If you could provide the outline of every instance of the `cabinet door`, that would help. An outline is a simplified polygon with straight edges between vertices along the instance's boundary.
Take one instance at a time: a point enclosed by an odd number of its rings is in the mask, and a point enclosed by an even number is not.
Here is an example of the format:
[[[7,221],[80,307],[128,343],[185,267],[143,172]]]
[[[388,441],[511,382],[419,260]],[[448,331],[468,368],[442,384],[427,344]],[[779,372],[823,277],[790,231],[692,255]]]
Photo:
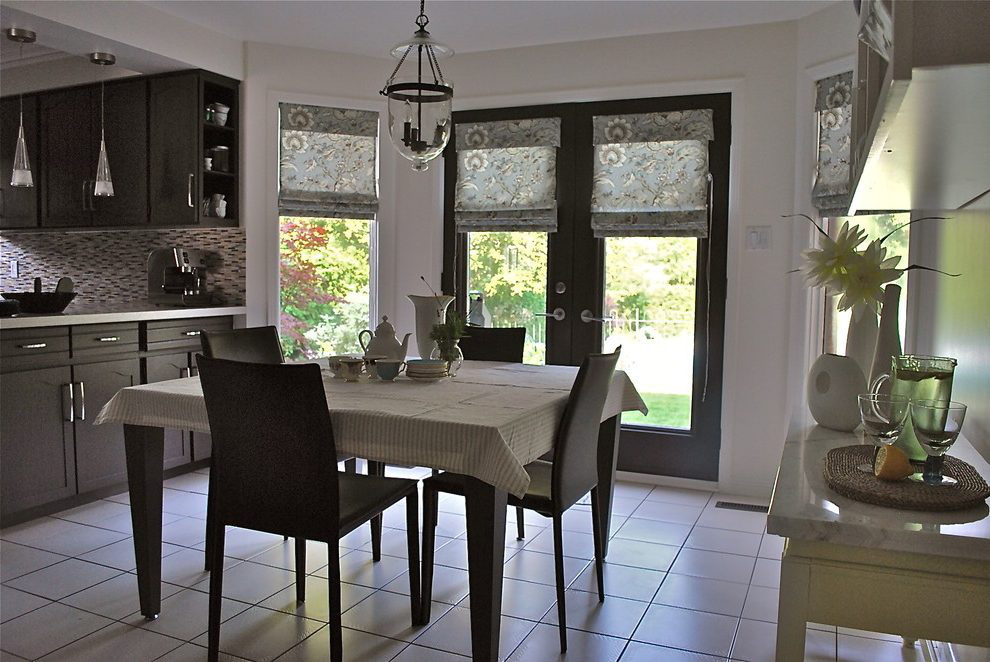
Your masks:
[[[202,159],[200,140],[199,78],[196,73],[152,79],[149,83],[150,169],[150,224],[155,225],[192,225],[198,222],[199,184],[197,180]]]
[[[73,374],[77,392],[77,405],[75,429],[78,487],[81,493],[105,486],[126,481],[126,464],[122,425],[93,425],[94,420],[101,409],[120,389],[140,383],[140,363],[138,358],[74,366]]]
[[[72,425],[66,421],[70,409],[67,394],[71,375],[70,368],[66,366],[4,374],[0,380],[0,406],[2,413],[0,420],[0,513],[4,518],[12,513],[70,496],[76,493],[76,475],[72,442]]]
[[[33,227],[37,225],[37,202],[39,175],[38,165],[39,161],[37,134],[37,96],[27,96],[23,100],[25,139],[35,187],[12,187],[10,181],[20,125],[20,98],[14,97],[3,99],[0,103],[0,186],[0,228],[14,228]]]
[[[105,84],[104,115],[105,137],[109,166],[114,188],[114,197],[94,197],[92,205],[95,211],[93,224],[97,226],[138,226],[148,224],[148,142],[147,119],[147,80],[136,80]],[[99,88],[95,88],[93,97],[94,127],[93,141],[98,154],[100,134],[99,129]]]
[[[41,223],[43,227],[87,226],[92,224],[93,193],[98,145],[94,147],[92,139],[92,89],[87,87],[46,93],[40,96],[40,163]]]
[[[181,378],[189,375],[189,354],[184,352],[179,354],[156,356],[150,356],[146,358],[146,382],[151,383]],[[190,432],[166,429],[164,443],[164,465],[166,469],[186,464],[192,461]]]

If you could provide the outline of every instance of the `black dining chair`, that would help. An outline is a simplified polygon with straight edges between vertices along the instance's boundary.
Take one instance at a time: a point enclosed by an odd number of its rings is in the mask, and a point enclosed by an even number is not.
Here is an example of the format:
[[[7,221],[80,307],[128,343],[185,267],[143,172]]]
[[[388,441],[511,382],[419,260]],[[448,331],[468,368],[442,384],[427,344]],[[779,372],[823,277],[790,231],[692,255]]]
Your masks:
[[[598,479],[597,454],[598,434],[604,407],[621,348],[610,354],[591,354],[586,357],[579,370],[564,411],[555,441],[552,462],[538,460],[525,466],[532,482],[522,499],[509,495],[509,504],[534,511],[553,520],[554,551],[560,648],[562,653],[567,651],[562,517],[563,513],[590,491],[591,495],[591,509],[599,601],[604,603],[603,552],[603,531],[597,487]],[[438,516],[438,492],[464,494],[464,475],[446,472],[423,480],[424,525],[423,534],[423,584],[421,613],[424,623],[429,622],[434,564],[435,529]]]
[[[197,359],[212,434],[215,478],[210,495],[215,497],[212,525],[215,542],[211,550],[208,645],[210,661],[218,661],[219,651],[225,527],[231,526],[328,543],[328,569],[330,658],[335,661],[343,660],[341,618],[339,539],[398,502],[405,499],[410,590],[411,622],[418,625],[421,613],[417,481],[337,472],[334,436],[320,369],[315,364],[279,365],[210,359],[200,355]],[[305,568],[306,546],[296,545],[296,569]]]
[[[465,360],[491,361],[498,362],[522,363],[524,355],[526,331],[525,327],[514,327],[498,328],[470,326],[465,330],[466,335],[459,340],[458,344],[463,353]],[[523,540],[525,536],[525,524],[524,511],[523,507],[516,507],[517,540]]]
[[[228,330],[200,331],[200,337],[203,355],[207,357],[253,363],[280,364],[284,363],[284,354],[277,328],[273,326],[264,326]],[[206,570],[210,569],[210,550],[213,543],[210,524],[212,509],[212,489],[209,490],[207,511]],[[338,454],[337,460],[344,463],[346,472],[356,473],[356,458]],[[304,592],[304,572],[297,580],[297,591],[301,583]],[[372,527],[372,535],[381,535],[380,531]],[[296,541],[295,545],[304,545],[306,541]],[[210,489],[213,485],[211,469]]]

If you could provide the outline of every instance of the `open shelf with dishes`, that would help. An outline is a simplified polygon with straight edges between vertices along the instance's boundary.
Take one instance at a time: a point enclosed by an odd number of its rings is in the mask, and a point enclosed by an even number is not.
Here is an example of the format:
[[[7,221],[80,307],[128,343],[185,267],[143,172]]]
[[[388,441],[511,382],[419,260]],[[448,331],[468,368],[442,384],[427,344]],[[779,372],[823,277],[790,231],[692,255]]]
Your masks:
[[[238,203],[239,179],[239,85],[234,81],[220,76],[204,75],[201,79],[201,141],[203,158],[199,215],[201,224],[220,225],[237,225],[239,214]]]

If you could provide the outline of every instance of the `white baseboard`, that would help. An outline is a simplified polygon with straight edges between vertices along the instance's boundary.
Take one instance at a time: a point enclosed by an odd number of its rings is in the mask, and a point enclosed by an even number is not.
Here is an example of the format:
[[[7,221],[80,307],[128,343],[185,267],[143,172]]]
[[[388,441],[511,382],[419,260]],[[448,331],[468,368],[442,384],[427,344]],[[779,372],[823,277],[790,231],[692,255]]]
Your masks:
[[[718,482],[658,475],[621,471],[617,471],[616,474],[617,479],[625,481],[671,487],[701,490],[704,491],[718,491]]]

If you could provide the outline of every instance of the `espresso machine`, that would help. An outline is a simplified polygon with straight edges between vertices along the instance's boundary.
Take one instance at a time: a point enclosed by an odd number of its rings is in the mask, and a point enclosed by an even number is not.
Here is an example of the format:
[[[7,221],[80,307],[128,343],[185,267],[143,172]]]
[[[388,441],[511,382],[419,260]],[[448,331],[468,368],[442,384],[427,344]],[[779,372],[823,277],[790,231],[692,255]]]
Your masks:
[[[212,304],[213,297],[208,288],[207,251],[172,247],[152,250],[149,255],[147,263],[148,281],[148,298],[151,303],[161,305],[186,306],[204,306]]]

